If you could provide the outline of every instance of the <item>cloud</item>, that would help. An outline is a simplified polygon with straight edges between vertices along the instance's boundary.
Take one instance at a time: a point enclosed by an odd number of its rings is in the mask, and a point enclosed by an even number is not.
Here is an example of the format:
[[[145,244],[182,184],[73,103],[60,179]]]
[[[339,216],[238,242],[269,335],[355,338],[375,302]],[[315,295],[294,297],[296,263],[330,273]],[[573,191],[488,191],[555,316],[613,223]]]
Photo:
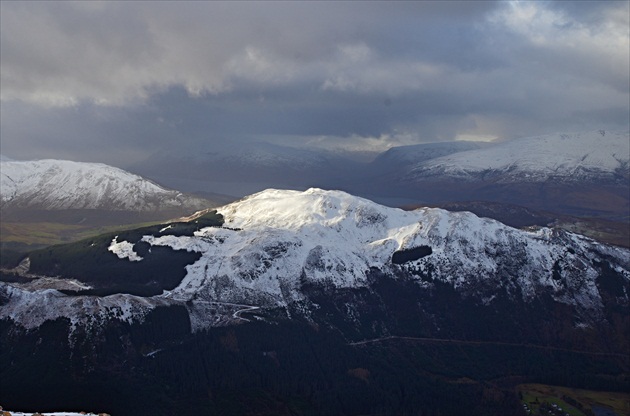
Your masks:
[[[256,140],[272,137],[298,145],[362,151],[386,148],[391,145],[469,137],[513,137],[560,131],[605,128],[629,128],[629,2],[508,2],[0,2],[0,92],[2,103],[2,152],[15,157],[44,157],[48,155],[131,162],[152,149],[177,141],[199,146],[219,146],[226,142]]]
[[[605,84],[623,93],[627,93],[630,87],[629,80],[630,62],[629,58],[630,42],[629,32],[630,22],[630,15],[627,2],[619,2],[608,8],[602,9],[598,20],[589,22],[582,21],[564,11],[546,8],[542,2],[511,2],[489,17],[490,22],[498,26],[498,30],[504,30],[517,36],[519,42],[510,44],[510,50],[520,55],[511,57],[529,67],[537,66],[552,75],[569,76],[592,82]]]
[[[121,104],[147,98],[147,89],[183,84],[191,94],[216,93],[232,90],[240,80],[256,81],[262,85],[311,81],[322,83],[356,74],[366,80],[362,85],[375,88],[392,80],[383,77],[384,71],[401,69],[415,62],[397,59],[369,73],[364,73],[358,65],[369,62],[373,49],[362,40],[367,39],[383,50],[391,49],[389,44],[379,44],[379,31],[401,24],[415,38],[415,25],[427,23],[435,16],[448,17],[456,9],[430,3],[411,5],[401,3],[349,4],[271,3],[171,2],[99,3],[89,6],[76,2],[3,2],[2,7],[2,97],[49,105],[72,105],[83,99],[102,104]],[[465,6],[463,16],[486,10],[485,6]],[[401,39],[393,38],[383,42],[396,42]],[[406,12],[413,13],[411,21]]]

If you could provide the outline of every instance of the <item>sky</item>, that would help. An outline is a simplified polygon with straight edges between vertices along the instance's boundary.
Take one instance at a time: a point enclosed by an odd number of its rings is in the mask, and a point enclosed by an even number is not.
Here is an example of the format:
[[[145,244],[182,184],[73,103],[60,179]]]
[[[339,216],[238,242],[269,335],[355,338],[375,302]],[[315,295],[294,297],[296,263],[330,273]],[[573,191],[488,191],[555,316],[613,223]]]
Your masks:
[[[239,146],[255,141],[344,152],[377,152],[398,145],[455,140],[497,140],[551,133],[601,129],[628,130],[630,122],[630,1],[550,1],[286,2],[14,1],[0,1],[0,152],[15,159],[57,158],[103,162],[122,167],[135,164],[166,148],[193,151]]]

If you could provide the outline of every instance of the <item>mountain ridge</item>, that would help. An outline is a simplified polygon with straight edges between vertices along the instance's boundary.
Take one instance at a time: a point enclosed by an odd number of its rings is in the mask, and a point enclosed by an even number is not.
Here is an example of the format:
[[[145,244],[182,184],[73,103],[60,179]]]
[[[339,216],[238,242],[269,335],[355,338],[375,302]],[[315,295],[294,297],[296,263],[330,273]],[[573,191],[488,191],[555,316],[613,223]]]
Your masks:
[[[207,201],[164,188],[149,180],[114,167],[104,164],[45,159],[34,161],[2,161],[2,169],[0,180],[2,208],[39,208],[51,210],[76,209],[107,209],[117,211],[157,211],[166,209],[179,208],[188,204],[195,208],[202,208]]]
[[[548,135],[528,137],[501,142],[479,149],[459,152],[422,162],[413,167],[405,178],[409,180],[427,177],[443,176],[465,180],[470,180],[479,177],[486,180],[539,182],[553,179],[573,182],[603,179],[610,181],[628,181],[630,170],[630,136],[628,132],[610,132],[601,130],[596,131],[573,133],[557,133]]]
[[[196,254],[198,258],[185,266],[185,273],[174,287],[165,288],[160,296],[144,297],[128,295],[123,291],[108,300],[102,314],[136,319],[157,306],[171,304],[186,305],[198,330],[217,321],[199,319],[200,308],[209,303],[279,308],[290,314],[309,316],[317,305],[304,290],[311,285],[337,290],[362,290],[374,284],[377,274],[408,281],[418,290],[430,292],[435,284],[446,285],[462,296],[473,298],[485,306],[492,305],[499,291],[510,299],[527,304],[542,295],[575,311],[575,325],[591,326],[604,316],[599,277],[603,270],[612,270],[615,285],[627,286],[630,279],[629,250],[601,244],[582,236],[548,228],[526,231],[511,228],[493,220],[480,218],[471,213],[452,213],[441,209],[425,208],[410,212],[385,207],[340,191],[310,189],[304,192],[267,190],[217,209],[224,225],[204,227],[181,234],[172,225],[158,226],[159,232],[140,229],[124,237],[82,243],[97,254],[117,257],[116,265],[142,267],[142,257],[161,247],[178,252]],[[115,293],[116,282],[104,286],[84,275],[76,274],[47,279],[49,285],[25,284],[4,284],[4,296],[9,300],[2,313],[27,326],[63,315],[77,323],[83,320],[80,316],[68,316],[69,311],[81,310],[82,303],[89,310],[95,310],[94,300],[84,296],[67,297],[51,289],[68,287],[64,279],[73,279],[84,285]],[[32,316],[29,305],[40,296],[47,299],[49,318]],[[37,265],[37,257],[31,256],[31,269],[46,274],[46,269]],[[617,293],[620,302],[628,304],[628,292]],[[47,250],[42,256],[55,261],[55,250]],[[67,303],[75,306],[54,307]],[[136,309],[136,315],[125,312]]]
[[[468,213],[425,208],[410,212],[386,207],[346,193],[312,188],[304,192],[269,189],[212,211],[206,210],[178,221],[107,234],[77,242],[30,252],[17,269],[0,271],[0,354],[4,363],[0,383],[11,408],[99,408],[115,414],[179,414],[182,408],[200,414],[288,414],[338,414],[341,404],[346,414],[460,414],[463,409],[474,415],[523,413],[516,384],[527,382],[613,391],[628,391],[630,356],[630,250],[604,245],[582,236],[550,228],[520,230]]]

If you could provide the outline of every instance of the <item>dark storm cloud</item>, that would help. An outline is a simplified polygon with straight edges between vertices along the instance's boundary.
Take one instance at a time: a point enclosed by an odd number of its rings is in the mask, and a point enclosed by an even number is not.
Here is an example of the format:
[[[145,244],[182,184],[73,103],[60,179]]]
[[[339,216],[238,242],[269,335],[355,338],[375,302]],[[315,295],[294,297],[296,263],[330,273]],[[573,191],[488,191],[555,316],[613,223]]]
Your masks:
[[[295,145],[312,142],[347,145],[353,149],[383,149],[390,145],[468,137],[511,137],[556,131],[601,128],[628,128],[629,77],[628,2],[45,2],[1,2],[2,152],[17,158],[54,157],[104,161],[120,165],[144,158],[148,152],[178,142],[207,147],[222,146],[230,142],[274,137]]]

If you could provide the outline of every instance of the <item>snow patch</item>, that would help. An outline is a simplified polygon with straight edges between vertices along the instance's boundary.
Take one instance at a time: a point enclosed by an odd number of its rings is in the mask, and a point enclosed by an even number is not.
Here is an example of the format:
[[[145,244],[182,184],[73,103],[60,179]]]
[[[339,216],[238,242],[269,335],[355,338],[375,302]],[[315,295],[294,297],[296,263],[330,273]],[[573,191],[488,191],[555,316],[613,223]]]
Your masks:
[[[144,259],[136,253],[133,249],[134,244],[126,241],[117,242],[118,235],[113,238],[108,250],[109,251],[117,255],[121,259],[127,259],[130,261],[140,261]]]

